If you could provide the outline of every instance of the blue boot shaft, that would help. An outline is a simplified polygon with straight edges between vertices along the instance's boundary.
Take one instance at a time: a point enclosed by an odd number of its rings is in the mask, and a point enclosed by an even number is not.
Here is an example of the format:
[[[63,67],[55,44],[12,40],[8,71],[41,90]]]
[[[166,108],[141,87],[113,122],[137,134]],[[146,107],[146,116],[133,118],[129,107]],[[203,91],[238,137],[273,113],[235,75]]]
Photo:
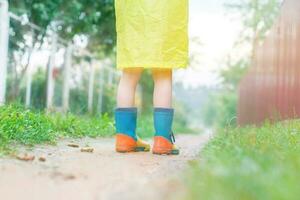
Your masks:
[[[137,140],[136,132],[137,116],[137,108],[117,108],[115,111],[115,119],[116,133],[121,134],[125,134],[135,139],[133,140]]]
[[[162,108],[155,108],[154,111],[154,120],[155,136],[161,136],[169,140],[169,141],[173,143],[173,138],[172,127],[174,115],[174,109]]]

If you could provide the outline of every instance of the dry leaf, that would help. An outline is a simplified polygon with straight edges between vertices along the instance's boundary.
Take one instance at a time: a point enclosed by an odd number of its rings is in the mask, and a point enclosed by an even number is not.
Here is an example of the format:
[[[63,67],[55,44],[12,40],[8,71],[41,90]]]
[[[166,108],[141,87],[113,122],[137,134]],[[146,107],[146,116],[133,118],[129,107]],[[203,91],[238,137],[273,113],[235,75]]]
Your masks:
[[[44,157],[40,157],[39,160],[41,162],[45,162],[46,160],[46,158]]]
[[[64,178],[66,180],[72,180],[76,179],[76,176],[72,174],[67,174],[69,175],[65,175]]]
[[[77,144],[71,143],[67,145],[67,146],[75,148],[79,148],[79,145]]]
[[[27,154],[23,154],[25,155],[18,155],[16,158],[23,161],[33,161],[35,158],[35,156],[31,156]]]
[[[84,147],[86,148],[82,148],[81,151],[81,152],[85,152],[92,153],[94,152],[94,148],[88,147]]]

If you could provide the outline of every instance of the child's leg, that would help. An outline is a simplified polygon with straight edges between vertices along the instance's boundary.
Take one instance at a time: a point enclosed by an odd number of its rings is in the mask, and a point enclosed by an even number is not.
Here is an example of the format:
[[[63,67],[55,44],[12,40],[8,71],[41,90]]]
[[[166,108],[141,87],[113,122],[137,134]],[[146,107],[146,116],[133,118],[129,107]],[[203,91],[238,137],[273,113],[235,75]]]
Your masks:
[[[154,69],[153,72],[153,77],[155,85],[154,90],[153,99],[153,103],[155,108],[172,108],[172,70],[170,69]]]
[[[179,151],[174,144],[175,140],[174,141],[174,136],[172,130],[173,119],[174,115],[174,111],[172,108],[172,69],[154,69],[153,72],[153,77],[155,85],[153,98],[154,104],[154,122],[155,132],[153,152],[155,154],[169,154],[178,155]]]
[[[116,136],[116,151],[119,152],[147,151],[151,150],[150,149],[150,145],[138,138],[136,134],[137,116],[137,109],[135,106],[135,94],[136,88],[142,72],[142,69],[137,68],[135,69],[128,69],[124,70],[119,85],[118,90],[117,101],[118,107],[115,112]]]
[[[126,69],[124,70],[119,84],[118,91],[117,100],[117,104],[118,108],[130,108],[135,106],[135,96],[136,88],[142,73],[143,69],[141,68],[133,68],[131,69]]]

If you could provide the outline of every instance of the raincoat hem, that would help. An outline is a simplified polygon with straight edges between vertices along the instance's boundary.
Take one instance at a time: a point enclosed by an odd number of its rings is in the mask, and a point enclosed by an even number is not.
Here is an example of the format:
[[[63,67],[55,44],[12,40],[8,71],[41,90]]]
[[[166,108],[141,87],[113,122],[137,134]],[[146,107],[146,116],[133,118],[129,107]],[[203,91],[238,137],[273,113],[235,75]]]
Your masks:
[[[187,63],[181,63],[175,64],[177,63],[163,64],[157,64],[153,63],[155,64],[131,64],[117,65],[117,69],[122,70],[122,69],[135,68],[154,69],[153,68],[170,69],[178,69],[183,68],[181,69],[187,68]]]

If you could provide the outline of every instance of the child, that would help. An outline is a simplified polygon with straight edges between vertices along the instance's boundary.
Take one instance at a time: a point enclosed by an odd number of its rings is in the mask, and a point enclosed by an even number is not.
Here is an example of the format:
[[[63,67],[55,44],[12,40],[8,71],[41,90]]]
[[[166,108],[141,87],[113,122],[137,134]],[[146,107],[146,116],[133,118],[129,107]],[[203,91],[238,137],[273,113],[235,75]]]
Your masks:
[[[155,133],[153,151],[154,154],[178,155],[180,150],[174,145],[175,140],[172,130],[174,111],[172,108],[172,69],[179,68],[186,68],[188,61],[188,0],[115,0],[117,35],[117,68],[122,70],[123,72],[118,88],[117,103],[118,107],[115,112],[116,130],[116,152],[150,151],[150,145],[138,138],[136,134],[137,112],[134,101],[136,88],[143,70],[144,69],[151,69],[155,86],[153,95],[154,113],[154,121]]]

